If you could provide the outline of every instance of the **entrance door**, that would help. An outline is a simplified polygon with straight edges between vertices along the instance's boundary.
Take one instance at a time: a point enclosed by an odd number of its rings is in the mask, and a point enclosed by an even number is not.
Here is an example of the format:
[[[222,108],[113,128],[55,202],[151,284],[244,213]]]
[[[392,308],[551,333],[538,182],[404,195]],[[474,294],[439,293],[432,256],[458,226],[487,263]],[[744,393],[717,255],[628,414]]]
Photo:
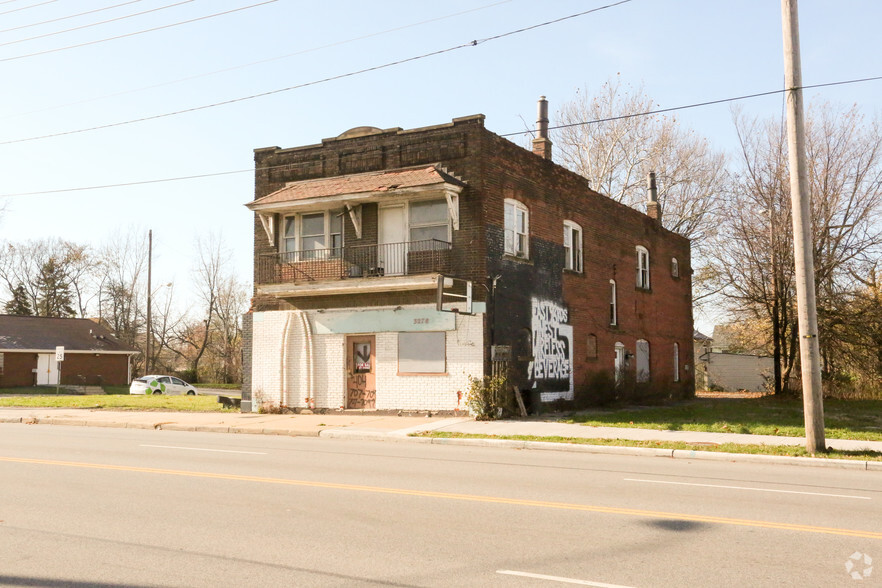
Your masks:
[[[378,215],[378,265],[384,269],[384,275],[404,275],[406,271],[406,244],[407,236],[405,210],[404,206],[380,207]]]
[[[361,335],[359,336],[350,336],[346,337],[347,357],[347,372],[346,407],[352,409],[376,409],[375,362],[375,335]]]
[[[625,363],[625,348],[623,344],[618,341],[615,345],[615,358],[614,362],[615,374],[615,380],[616,384],[620,384],[624,375]]]
[[[56,358],[54,354],[38,354],[37,377],[37,385],[58,385],[58,375]]]

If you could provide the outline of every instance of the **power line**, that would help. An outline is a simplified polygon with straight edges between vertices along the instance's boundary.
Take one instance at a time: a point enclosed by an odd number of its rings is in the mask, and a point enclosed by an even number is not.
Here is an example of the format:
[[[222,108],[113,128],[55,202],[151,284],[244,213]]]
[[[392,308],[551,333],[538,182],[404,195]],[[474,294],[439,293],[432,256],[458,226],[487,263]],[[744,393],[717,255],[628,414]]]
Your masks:
[[[555,130],[627,119],[642,116],[646,116],[719,104],[778,94],[783,94],[792,89],[775,90],[691,104],[661,109],[657,109],[587,121],[583,121],[554,126],[548,126],[549,130]],[[871,77],[803,86],[799,89],[812,89],[882,80],[882,76]],[[503,137],[515,136],[534,133],[533,130],[522,131],[500,134]]]
[[[127,19],[175,7],[195,1],[196,0],[182,0],[182,1],[172,4],[151,9],[137,13],[129,14],[102,21],[87,24],[59,31],[56,31],[26,38],[0,43],[0,47],[39,39],[102,25]]]
[[[129,0],[129,1],[107,7],[95,9],[75,14],[39,22],[22,25],[6,29],[0,30],[0,33],[4,33],[42,25],[87,15],[112,9],[143,1],[141,0]],[[14,0],[6,0],[9,1],[16,1]]]
[[[0,12],[0,16],[29,9],[52,3],[58,0],[46,0],[46,1],[35,4],[22,7],[10,10],[4,12]]]
[[[28,192],[0,194],[0,198],[5,198],[56,194],[142,185],[199,179],[244,173],[251,173],[285,167],[284,165],[262,167],[185,176],[137,181],[122,183],[70,188]],[[740,96],[703,102],[612,117],[568,124],[548,128],[551,130],[598,123],[688,109],[784,93],[789,89],[773,90]],[[803,86],[799,89],[811,89],[882,80],[882,76],[871,77]],[[498,135],[504,137],[528,134],[533,131],[520,131]]]
[[[161,30],[229,14],[276,2],[279,0],[265,0],[265,1],[250,5],[226,11],[169,24],[106,38],[95,40],[73,45],[5,58],[0,58],[0,62],[5,62],[37,56],[87,46]]]
[[[271,62],[324,49],[342,45],[434,22],[478,11],[511,2],[513,0],[501,0],[486,5],[442,16],[424,20],[363,35],[339,41],[278,56],[229,67],[142,87],[85,99],[74,102],[57,105],[21,113],[0,116],[0,120],[44,112],[104,99],[180,83],[200,78]],[[142,0],[132,0],[137,2]]]
[[[470,47],[485,43],[589,14],[630,2],[633,0],[621,0],[614,3],[549,21],[494,36],[472,41],[451,47],[358,70],[287,87],[190,108],[86,128],[60,132],[40,136],[4,141],[0,141],[0,145],[7,145],[33,141],[117,127],[179,115],[255,99],[368,73]],[[278,0],[269,0],[273,2]]]

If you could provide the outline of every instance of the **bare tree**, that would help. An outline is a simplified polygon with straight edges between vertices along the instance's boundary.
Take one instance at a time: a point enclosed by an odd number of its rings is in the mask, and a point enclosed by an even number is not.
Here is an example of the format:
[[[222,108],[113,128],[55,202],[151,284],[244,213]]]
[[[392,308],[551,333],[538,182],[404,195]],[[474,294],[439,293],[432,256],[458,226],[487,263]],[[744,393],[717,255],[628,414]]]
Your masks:
[[[882,208],[882,138],[877,120],[867,125],[856,107],[842,110],[827,104],[810,108],[806,120],[806,146],[812,197],[812,222],[820,338],[825,377],[836,372],[845,350],[841,344],[846,332],[857,327],[848,308],[857,291],[868,284],[858,279],[882,252],[882,224],[878,221]],[[796,363],[798,329],[796,319],[789,189],[786,144],[781,121],[748,120],[736,113],[735,120],[741,146],[741,169],[735,174],[727,195],[724,228],[714,250],[719,276],[733,313],[766,319],[772,336],[770,341],[780,373],[776,372],[776,391],[782,391]]]
[[[116,337],[122,341],[143,351],[144,312],[142,306],[146,300],[145,286],[143,282],[147,264],[147,250],[146,235],[136,236],[131,232],[114,234],[101,249],[101,284],[99,302],[101,317]],[[140,371],[143,359],[143,352],[135,358],[134,370]]]
[[[215,319],[211,327],[214,333],[213,355],[219,364],[219,380],[225,383],[241,382],[241,327],[240,318],[247,310],[249,302],[249,290],[247,286],[231,275],[226,275],[221,281],[217,297]]]
[[[564,127],[555,131],[554,141],[562,164],[590,180],[593,189],[629,206],[643,210],[646,202],[646,179],[650,171],[656,172],[664,227],[690,239],[693,245],[693,267],[697,269],[693,279],[697,299],[707,295],[703,289],[708,283],[704,253],[705,245],[717,226],[715,215],[725,174],[725,154],[713,150],[706,139],[687,129],[682,128],[676,118],[659,115],[633,116],[651,111],[655,106],[652,99],[640,88],[622,87],[618,78],[604,83],[593,97],[586,90],[578,92],[576,98],[562,107],[557,114],[555,124]]]

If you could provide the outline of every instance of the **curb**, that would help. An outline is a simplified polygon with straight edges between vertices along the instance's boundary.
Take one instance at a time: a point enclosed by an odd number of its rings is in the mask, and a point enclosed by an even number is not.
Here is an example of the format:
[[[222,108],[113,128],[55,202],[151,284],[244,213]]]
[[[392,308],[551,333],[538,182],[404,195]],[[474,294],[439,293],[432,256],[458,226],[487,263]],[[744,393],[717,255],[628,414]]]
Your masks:
[[[513,449],[613,455],[624,455],[676,459],[752,463],[814,467],[882,472],[882,461],[870,461],[730,453],[705,451],[564,443],[499,439],[461,438],[441,438],[409,436],[410,429],[394,431],[376,431],[340,428],[333,428],[318,430],[301,430],[266,428],[252,428],[217,425],[186,425],[168,422],[140,423],[109,421],[92,421],[69,418],[28,416],[24,417],[0,417],[0,424],[38,424],[163,430],[193,432],[249,434],[390,442],[461,446],[507,448]]]

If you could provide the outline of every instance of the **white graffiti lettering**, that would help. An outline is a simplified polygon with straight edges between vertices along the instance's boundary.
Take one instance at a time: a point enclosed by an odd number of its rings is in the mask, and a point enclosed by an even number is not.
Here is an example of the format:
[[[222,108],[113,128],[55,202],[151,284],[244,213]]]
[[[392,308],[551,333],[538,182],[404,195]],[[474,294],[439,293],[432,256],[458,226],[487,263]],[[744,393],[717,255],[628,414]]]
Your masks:
[[[528,369],[528,376],[536,380],[569,380],[571,376],[572,334],[572,326],[566,324],[568,320],[568,310],[549,301],[534,300],[532,310],[532,334],[533,360]]]

